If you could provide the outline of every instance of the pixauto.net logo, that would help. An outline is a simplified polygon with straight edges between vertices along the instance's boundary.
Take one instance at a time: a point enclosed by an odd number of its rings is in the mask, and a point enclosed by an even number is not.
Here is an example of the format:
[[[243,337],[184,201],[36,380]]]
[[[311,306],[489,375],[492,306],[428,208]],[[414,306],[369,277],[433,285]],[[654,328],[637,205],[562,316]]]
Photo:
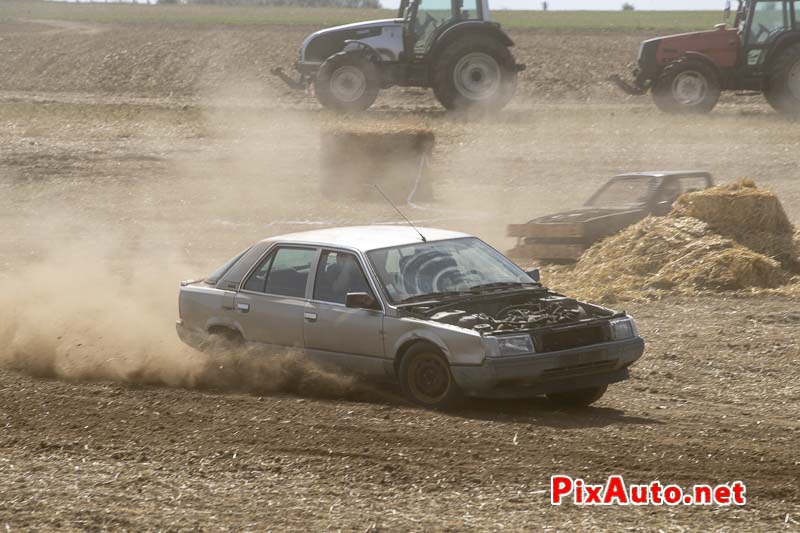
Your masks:
[[[657,480],[647,484],[626,484],[621,475],[611,475],[604,484],[589,484],[579,478],[575,479],[566,475],[552,475],[550,487],[551,504],[558,506],[565,501],[579,506],[624,505],[667,505],[672,506],[681,505],[690,506],[694,505],[741,506],[746,505],[746,487],[743,482],[739,481],[714,486],[703,484],[694,485],[687,490],[675,484],[663,485]]]

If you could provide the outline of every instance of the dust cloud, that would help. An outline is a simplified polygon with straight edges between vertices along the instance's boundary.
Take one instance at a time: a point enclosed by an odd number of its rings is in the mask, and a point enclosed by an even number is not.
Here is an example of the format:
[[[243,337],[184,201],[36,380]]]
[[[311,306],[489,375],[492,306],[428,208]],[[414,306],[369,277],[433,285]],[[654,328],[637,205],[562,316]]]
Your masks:
[[[102,245],[67,241],[62,248],[28,266],[22,273],[0,275],[0,366],[40,377],[59,378],[74,381],[116,381],[128,383],[258,393],[288,392],[311,396],[361,398],[371,394],[363,385],[321,369],[292,350],[272,351],[252,346],[233,347],[217,341],[201,353],[178,341],[173,325],[176,317],[176,282],[179,272],[188,271],[178,262],[155,257],[130,260],[124,265],[114,264],[112,250]]]
[[[327,215],[337,212],[314,194],[319,126],[305,116],[282,112],[252,113],[249,102],[237,100],[238,92],[228,89],[202,109],[200,132],[190,148],[160,164],[158,158],[143,158],[150,174],[105,182],[90,176],[8,188],[3,204],[9,223],[1,245],[8,261],[0,272],[0,366],[36,376],[77,381],[113,380],[118,382],[255,393],[289,392],[318,397],[372,398],[376,395],[361,383],[324,370],[295,351],[266,352],[263,348],[211,345],[201,353],[181,343],[176,334],[178,281],[207,273],[245,246],[268,235],[297,229],[296,224],[333,225],[339,221]],[[175,139],[148,131],[147,143],[164,151]],[[53,190],[31,200],[31,188],[45,190],[52,185]],[[20,210],[16,204],[33,206]]]

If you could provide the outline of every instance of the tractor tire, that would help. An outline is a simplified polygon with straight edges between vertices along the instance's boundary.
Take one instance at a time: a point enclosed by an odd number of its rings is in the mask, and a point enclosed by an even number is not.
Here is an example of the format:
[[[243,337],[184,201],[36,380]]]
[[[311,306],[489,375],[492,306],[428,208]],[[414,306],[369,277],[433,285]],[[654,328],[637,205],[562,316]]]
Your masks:
[[[468,40],[464,39],[453,42],[445,48],[435,61],[432,73],[432,84],[436,98],[447,110],[463,110],[498,111],[506,106],[512,98],[516,89],[517,80],[516,62],[508,47],[487,36]]]
[[[451,374],[449,363],[437,348],[431,344],[423,342],[418,342],[409,348],[402,358],[398,370],[400,387],[404,395],[412,402],[429,409],[443,410],[454,409],[461,405],[464,400],[464,396]]]
[[[791,118],[800,118],[800,44],[796,44],[789,47],[780,54],[773,64],[769,74],[765,94],[767,101],[778,113]]]
[[[321,66],[314,80],[314,88],[317,99],[325,107],[340,112],[351,113],[364,111],[370,107],[376,99],[381,86],[379,68],[370,60],[366,54],[357,52],[340,52],[329,57]]]
[[[690,58],[681,58],[669,64],[665,67],[655,83],[652,92],[655,105],[663,112],[675,114],[705,114],[711,112],[718,102],[721,92],[721,86],[718,75],[714,68],[701,60]]]
[[[558,405],[568,407],[585,407],[599,400],[605,393],[608,387],[606,384],[601,386],[593,387],[566,392],[552,393],[546,395],[550,401]]]

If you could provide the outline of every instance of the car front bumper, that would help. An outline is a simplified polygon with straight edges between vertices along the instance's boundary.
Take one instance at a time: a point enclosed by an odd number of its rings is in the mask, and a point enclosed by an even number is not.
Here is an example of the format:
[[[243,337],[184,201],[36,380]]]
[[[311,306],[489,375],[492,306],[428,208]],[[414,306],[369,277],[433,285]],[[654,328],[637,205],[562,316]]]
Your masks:
[[[592,345],[555,352],[508,357],[487,358],[481,366],[451,366],[451,371],[456,382],[467,395],[478,397],[497,398],[521,398],[556,392],[561,392],[597,386],[623,381],[629,377],[628,367],[641,357],[644,351],[644,340],[638,337]]]

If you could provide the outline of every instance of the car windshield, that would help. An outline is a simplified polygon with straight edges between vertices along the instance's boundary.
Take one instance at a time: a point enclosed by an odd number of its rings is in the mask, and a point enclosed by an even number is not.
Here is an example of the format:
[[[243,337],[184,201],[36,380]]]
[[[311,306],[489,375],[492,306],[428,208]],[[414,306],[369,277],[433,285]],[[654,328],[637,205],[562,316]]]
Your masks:
[[[645,203],[652,191],[652,178],[645,176],[631,176],[633,177],[617,178],[608,183],[587,202],[586,206],[597,207],[625,206]]]
[[[477,291],[511,286],[532,285],[537,284],[526,273],[504,256],[477,238],[463,238],[459,239],[414,244],[376,250],[366,253],[390,301],[395,304],[424,299],[427,295],[433,298],[470,291]]]

